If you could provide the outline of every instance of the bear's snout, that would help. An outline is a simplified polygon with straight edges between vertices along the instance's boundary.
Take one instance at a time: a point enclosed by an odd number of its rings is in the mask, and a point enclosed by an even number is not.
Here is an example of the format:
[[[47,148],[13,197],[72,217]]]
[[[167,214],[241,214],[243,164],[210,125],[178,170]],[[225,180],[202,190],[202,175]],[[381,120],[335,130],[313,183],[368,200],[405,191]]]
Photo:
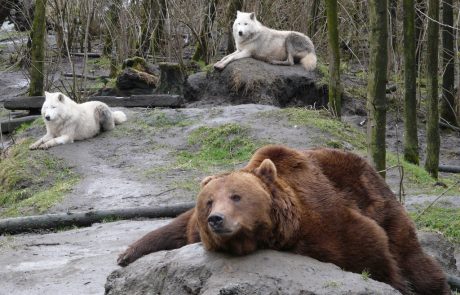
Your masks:
[[[207,220],[210,227],[215,231],[220,231],[223,229],[224,219],[224,215],[219,213],[214,213],[209,216]]]

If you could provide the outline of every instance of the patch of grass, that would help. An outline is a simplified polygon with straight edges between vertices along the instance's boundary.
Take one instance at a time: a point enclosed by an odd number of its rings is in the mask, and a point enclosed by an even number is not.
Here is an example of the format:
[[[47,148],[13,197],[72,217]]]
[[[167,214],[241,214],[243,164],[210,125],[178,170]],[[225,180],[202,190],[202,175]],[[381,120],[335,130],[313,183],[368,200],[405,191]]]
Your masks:
[[[191,151],[184,151],[179,153],[178,157],[178,161],[183,167],[206,170],[213,166],[235,165],[248,160],[259,145],[250,138],[248,128],[233,123],[231,124],[226,124],[215,127],[201,127],[193,131],[190,135],[188,140]]]
[[[14,146],[8,151],[6,156],[0,160],[0,216],[5,217],[9,217],[43,213],[61,199],[77,182],[79,177],[66,166],[64,162],[53,157],[45,151],[30,151],[28,148],[33,140],[24,140]]]
[[[305,108],[287,108],[282,110],[272,111],[270,112],[276,115],[285,116],[291,124],[296,125],[314,127],[332,136],[335,139],[332,141],[342,140],[352,145],[355,149],[362,150],[366,149],[366,142],[365,135],[361,132],[348,124],[332,118],[326,110],[312,110]]]
[[[460,244],[460,208],[446,208],[433,206],[422,215],[421,215],[419,219],[415,221],[418,228],[441,232],[444,236],[453,241]],[[410,213],[411,217],[415,218],[419,213]]]
[[[200,188],[200,182],[193,179],[185,179],[187,180],[177,181],[173,182],[173,186],[179,189],[181,189],[185,191],[193,193],[194,195],[198,193]]]
[[[370,272],[366,269],[362,271],[361,276],[364,281],[368,281],[371,276]]]

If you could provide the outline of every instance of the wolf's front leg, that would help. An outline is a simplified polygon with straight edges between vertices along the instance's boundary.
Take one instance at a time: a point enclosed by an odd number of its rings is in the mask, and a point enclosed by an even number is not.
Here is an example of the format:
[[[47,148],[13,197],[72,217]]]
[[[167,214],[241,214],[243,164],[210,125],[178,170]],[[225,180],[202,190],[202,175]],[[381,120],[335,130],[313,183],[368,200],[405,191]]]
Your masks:
[[[47,141],[38,147],[40,149],[47,149],[51,147],[63,144],[65,144],[73,142],[73,140],[70,136],[66,135],[62,135],[62,136],[57,137]]]
[[[53,138],[51,134],[47,133],[40,139],[36,141],[36,142],[29,146],[29,149],[33,150],[38,149],[41,145],[50,140]]]
[[[250,57],[251,55],[249,51],[245,50],[241,51],[236,51],[233,53],[229,55],[228,55],[218,62],[214,64],[214,68],[220,70],[224,69],[227,64],[235,60],[241,59],[243,58]]]

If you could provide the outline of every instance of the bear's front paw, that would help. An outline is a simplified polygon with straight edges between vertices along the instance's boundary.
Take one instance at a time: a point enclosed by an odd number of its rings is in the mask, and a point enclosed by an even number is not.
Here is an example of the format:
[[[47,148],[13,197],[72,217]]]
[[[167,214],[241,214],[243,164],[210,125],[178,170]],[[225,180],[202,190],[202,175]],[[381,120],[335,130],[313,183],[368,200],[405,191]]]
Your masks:
[[[128,265],[137,259],[135,252],[132,248],[128,248],[126,251],[119,255],[117,262],[118,265],[124,267]]]

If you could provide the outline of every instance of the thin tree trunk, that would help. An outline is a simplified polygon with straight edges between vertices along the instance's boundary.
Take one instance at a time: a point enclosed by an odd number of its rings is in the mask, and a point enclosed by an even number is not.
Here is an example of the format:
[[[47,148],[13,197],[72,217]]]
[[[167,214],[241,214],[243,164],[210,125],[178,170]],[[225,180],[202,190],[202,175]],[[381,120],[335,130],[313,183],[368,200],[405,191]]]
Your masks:
[[[329,111],[336,117],[340,118],[341,114],[341,97],[340,74],[340,67],[339,44],[338,32],[337,7],[337,0],[326,0],[327,20],[328,33],[329,51],[329,74],[330,78],[329,83]]]
[[[386,100],[386,81],[387,77],[388,43],[388,31],[387,27],[388,19],[388,0],[369,0],[369,7],[370,33],[369,39],[370,47],[370,54],[367,97],[368,120],[367,127],[367,131],[368,153],[373,164],[383,177],[385,177],[386,161],[386,149],[385,145],[386,123],[386,111],[387,107]]]
[[[318,18],[320,6],[320,0],[313,0],[311,6],[310,14],[310,18],[308,30],[309,37],[312,38],[317,31],[318,23]]]
[[[212,27],[216,14],[217,0],[208,0],[206,6],[206,10],[204,14],[203,21],[196,49],[192,57],[192,60],[197,61],[203,61],[207,64],[209,64],[210,58],[210,48],[209,48],[211,37],[211,31]]]
[[[243,0],[230,0],[227,9],[226,13],[228,25],[227,23],[227,28],[228,36],[227,43],[227,47],[226,51],[228,55],[236,50],[233,35],[233,22],[236,17],[236,14],[238,10],[242,11],[243,5]]]
[[[164,28],[165,20],[167,16],[167,10],[166,1],[164,0],[157,0],[158,8],[158,21],[154,30],[152,38],[152,47],[151,54],[155,57],[156,55],[160,50],[162,42],[164,38]]]
[[[417,106],[416,93],[416,80],[417,76],[416,61],[416,50],[415,27],[415,5],[414,0],[403,0],[403,11],[404,17],[403,21],[404,43],[404,80],[405,84],[404,93],[404,159],[409,162],[415,164],[419,164],[417,126],[416,108]]]
[[[46,23],[46,0],[37,0],[35,3],[35,8],[33,24],[31,34],[32,45],[31,50],[31,72],[30,70],[31,80],[29,90],[29,96],[39,96],[43,95],[44,89],[44,69],[45,49]]]
[[[438,56],[439,34],[439,0],[429,0],[428,13],[429,21],[428,19],[427,52],[426,60],[427,62],[427,121],[427,143],[425,168],[434,178],[438,177],[439,152],[440,148],[439,122],[438,103]]]
[[[416,0],[416,7],[421,11],[416,11],[415,26],[416,49],[416,66],[418,70],[421,60],[423,48],[422,44],[423,45],[424,23],[425,17],[423,13],[426,13],[426,5],[425,0]]]
[[[442,79],[442,96],[440,112],[441,112],[441,117],[453,126],[458,126],[458,122],[455,111],[456,105],[454,92],[455,74],[454,38],[455,38],[453,27],[453,0],[443,0],[443,4],[442,8],[443,14],[442,43],[443,52],[442,53],[443,67],[444,71]]]

